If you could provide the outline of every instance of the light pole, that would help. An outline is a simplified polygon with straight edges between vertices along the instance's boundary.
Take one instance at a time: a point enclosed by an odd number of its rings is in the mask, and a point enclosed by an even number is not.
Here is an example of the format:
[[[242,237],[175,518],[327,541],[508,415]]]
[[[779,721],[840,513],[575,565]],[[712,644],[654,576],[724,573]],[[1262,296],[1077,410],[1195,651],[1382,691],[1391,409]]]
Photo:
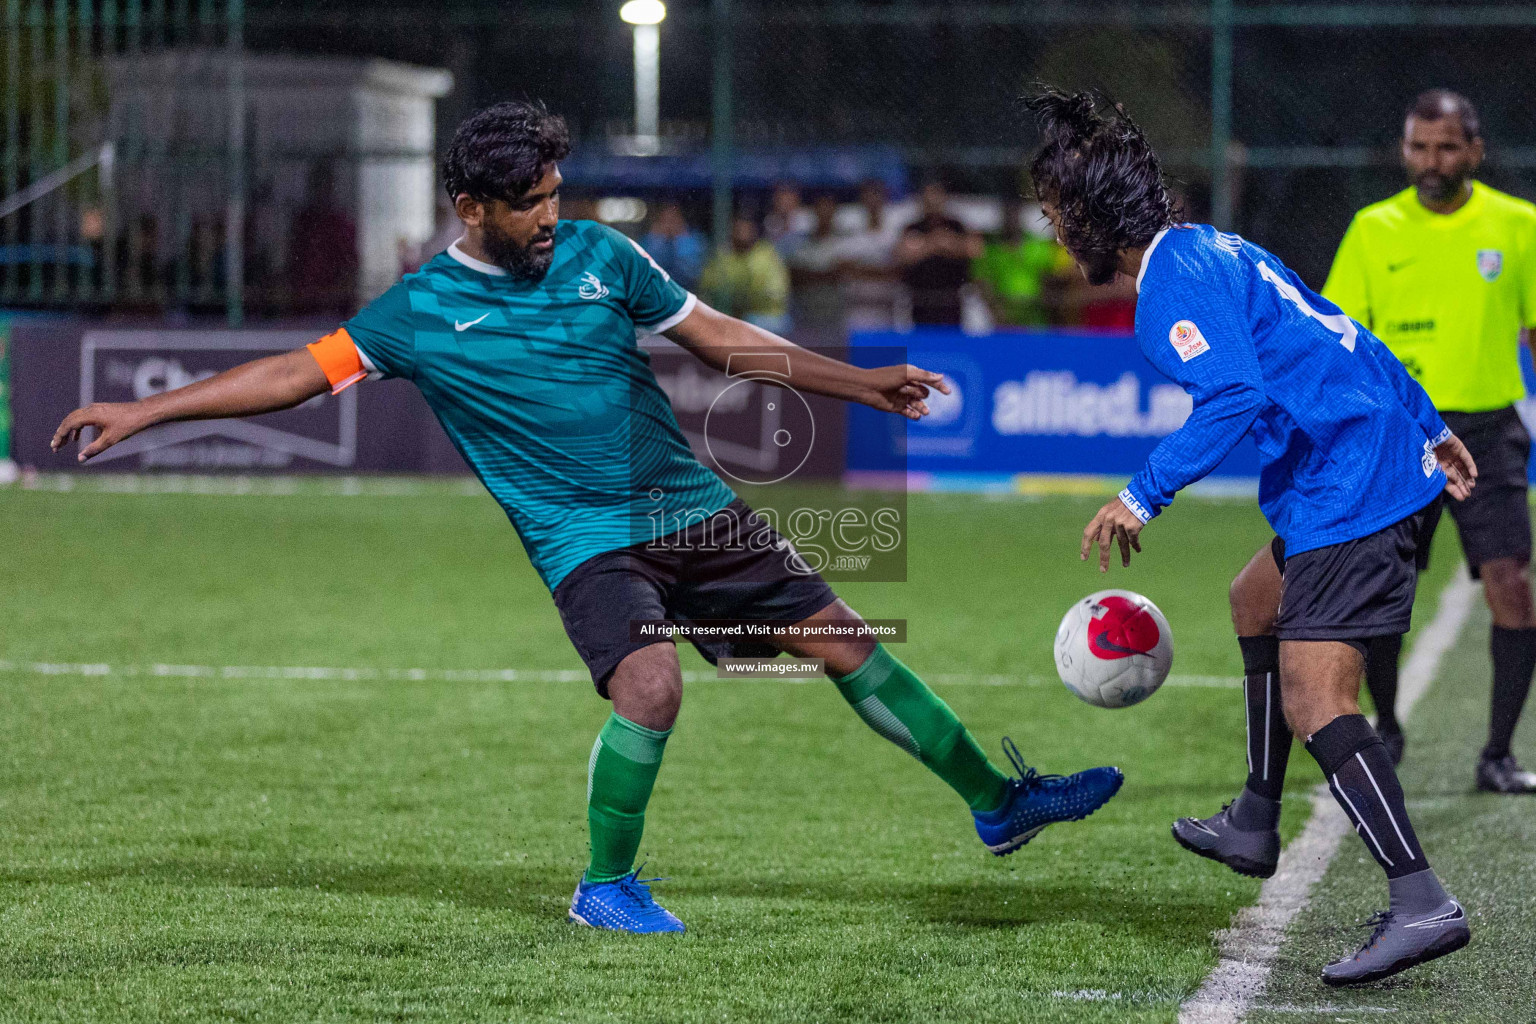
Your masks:
[[[655,154],[660,151],[659,130],[659,23],[666,17],[666,8],[662,0],[628,0],[620,9],[620,16],[623,21],[633,26],[635,98],[635,151],[645,155]]]

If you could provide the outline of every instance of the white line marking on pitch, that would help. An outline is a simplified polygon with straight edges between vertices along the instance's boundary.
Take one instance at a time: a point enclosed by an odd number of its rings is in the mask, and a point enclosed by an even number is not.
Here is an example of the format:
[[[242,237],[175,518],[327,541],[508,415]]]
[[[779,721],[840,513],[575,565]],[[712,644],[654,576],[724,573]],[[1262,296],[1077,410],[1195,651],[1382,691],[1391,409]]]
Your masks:
[[[1263,991],[1289,924],[1308,904],[1312,888],[1322,878],[1341,841],[1351,830],[1348,820],[1322,784],[1312,793],[1313,814],[1301,834],[1283,851],[1276,873],[1263,884],[1257,904],[1235,914],[1230,928],[1215,933],[1221,956],[1218,965],[1180,1010],[1179,1024],[1238,1024]],[[1417,637],[1400,674],[1399,715],[1405,718],[1432,682],[1443,657],[1456,641],[1473,605],[1477,588],[1462,566],[1442,591],[1435,617]]]
[[[571,683],[589,680],[585,670],[393,668],[316,666],[257,666],[154,663],[150,664],[127,664],[0,660],[0,673],[54,676],[312,680],[325,681],[419,682],[423,681]],[[1039,686],[1058,682],[1055,678],[1042,675],[968,674],[939,674],[926,677],[936,684],[958,686]],[[1183,687],[1241,688],[1241,680],[1223,676],[1172,674],[1164,685]],[[822,682],[820,678],[795,678],[744,676],[721,679],[712,671],[684,671],[684,682],[762,681],[801,684]]]

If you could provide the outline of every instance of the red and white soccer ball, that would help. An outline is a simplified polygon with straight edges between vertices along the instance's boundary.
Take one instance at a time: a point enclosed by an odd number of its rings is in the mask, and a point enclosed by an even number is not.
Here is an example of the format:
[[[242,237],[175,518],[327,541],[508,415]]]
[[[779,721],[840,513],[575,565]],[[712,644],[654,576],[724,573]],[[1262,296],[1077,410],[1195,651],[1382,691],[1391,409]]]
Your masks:
[[[1171,630],[1165,617],[1151,601],[1139,594],[1124,590],[1110,589],[1097,592],[1073,604],[1060,623],[1054,645],[1055,660],[1061,680],[1076,695],[1087,703],[1106,708],[1128,707],[1146,699],[1160,687],[1170,672],[1173,652]]]

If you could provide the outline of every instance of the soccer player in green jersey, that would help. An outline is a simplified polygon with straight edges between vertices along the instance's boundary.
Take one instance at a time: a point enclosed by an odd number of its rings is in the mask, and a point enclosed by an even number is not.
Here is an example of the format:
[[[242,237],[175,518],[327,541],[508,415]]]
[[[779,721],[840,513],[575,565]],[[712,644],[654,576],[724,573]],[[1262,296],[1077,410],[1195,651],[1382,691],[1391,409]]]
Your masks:
[[[866,723],[931,769],[967,803],[982,842],[998,856],[1014,851],[1052,822],[1082,819],[1113,796],[1123,780],[1118,768],[1095,768],[1066,777],[1039,774],[1004,740],[1017,777],[997,771],[949,707],[887,649],[857,633],[862,621],[775,531],[692,454],[636,336],[661,332],[712,367],[726,370],[733,358],[770,359],[788,371],[783,385],[919,419],[930,389],[948,390],[940,375],[905,364],[865,370],[813,353],[698,302],[628,237],[594,222],[558,220],[559,163],[570,151],[565,122],[537,103],[514,102],[483,109],[459,126],[445,162],[444,181],[465,235],[331,334],[301,349],[247,363],[205,380],[133,403],[91,405],[67,416],[52,439],[55,451],[95,427],[81,461],[158,422],[253,415],[289,407],[371,377],[405,377],[418,387],[460,453],[510,517],[600,695],[612,700],[613,712],[593,746],[588,768],[591,859],[571,901],[570,918],[582,924],[639,933],[682,931],[682,922],[657,904],[634,868],[647,804],[683,694],[678,658],[671,639],[632,631],[632,623],[723,619],[842,627],[846,639],[778,640],[770,651],[823,659],[836,688]],[[711,661],[733,652],[731,646],[695,641]]]

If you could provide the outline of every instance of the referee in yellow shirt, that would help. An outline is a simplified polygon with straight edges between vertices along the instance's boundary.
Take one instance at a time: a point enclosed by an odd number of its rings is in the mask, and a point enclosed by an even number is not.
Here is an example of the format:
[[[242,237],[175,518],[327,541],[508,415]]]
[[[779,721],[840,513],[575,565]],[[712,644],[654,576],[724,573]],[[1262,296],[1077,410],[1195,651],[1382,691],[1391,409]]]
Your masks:
[[[1528,573],[1532,545],[1526,481],[1531,439],[1513,405],[1525,396],[1518,355],[1520,329],[1536,326],[1536,207],[1472,180],[1485,152],[1477,115],[1468,99],[1438,88],[1421,94],[1406,115],[1401,152],[1412,187],[1356,213],[1341,244],[1322,293],[1383,340],[1427,391],[1450,428],[1466,443],[1479,469],[1477,487],[1467,501],[1448,503],[1473,577],[1482,580],[1493,620],[1491,643],[1493,678],[1489,738],[1475,774],[1478,789],[1506,793],[1536,793],[1536,774],[1519,768],[1509,746],[1536,668],[1536,622]],[[1367,660],[1367,681],[1379,712],[1378,731],[1398,758],[1404,742],[1394,711],[1401,637],[1393,642],[1374,645]]]

